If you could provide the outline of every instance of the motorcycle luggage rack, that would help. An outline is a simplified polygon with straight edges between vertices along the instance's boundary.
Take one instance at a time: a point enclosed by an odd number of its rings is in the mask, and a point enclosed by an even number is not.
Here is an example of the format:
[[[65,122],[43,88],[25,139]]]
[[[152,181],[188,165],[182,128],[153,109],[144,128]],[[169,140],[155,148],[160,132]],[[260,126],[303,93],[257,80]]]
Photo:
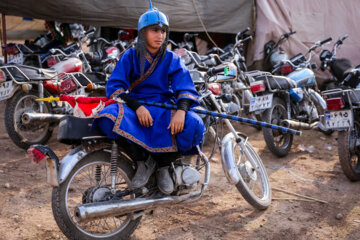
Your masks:
[[[346,95],[346,99],[348,104],[353,108],[353,104],[360,105],[360,89],[348,89],[334,88],[336,89],[327,90],[322,92],[321,94],[323,95],[324,99],[330,98],[338,96],[342,96]]]
[[[269,89],[269,92],[273,92],[271,93],[282,91],[289,91],[287,90],[291,88],[283,88],[280,83],[276,80],[276,77],[279,78],[285,78],[287,77],[280,76],[275,76],[270,73],[271,72],[267,72],[256,70],[254,71],[246,72],[245,75],[254,79],[255,79],[260,77],[265,78],[260,80],[265,80],[267,88]],[[275,81],[273,82],[280,88],[276,88],[274,89],[272,88],[270,83],[269,78],[271,78]]]
[[[54,77],[44,78],[40,78],[36,81],[32,78],[31,78],[22,70],[17,65],[13,64],[10,65],[0,66],[0,70],[2,70],[6,72],[6,80],[8,81],[12,80],[16,83],[18,84],[31,83],[37,82],[39,80],[55,80]],[[51,73],[46,73],[47,69],[36,68],[34,67],[24,66],[32,70],[36,71],[37,74],[44,76],[46,76],[46,74],[50,74]],[[19,81],[22,77],[25,81]],[[56,77],[57,79],[57,75],[53,75]],[[44,70],[46,71],[41,71]]]

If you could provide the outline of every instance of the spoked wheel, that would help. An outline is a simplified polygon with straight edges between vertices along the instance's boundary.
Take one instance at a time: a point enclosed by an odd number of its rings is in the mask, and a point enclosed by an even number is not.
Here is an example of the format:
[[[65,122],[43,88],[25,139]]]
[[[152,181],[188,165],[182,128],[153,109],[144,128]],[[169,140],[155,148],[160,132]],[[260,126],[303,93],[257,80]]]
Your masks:
[[[287,155],[291,148],[293,139],[293,135],[288,133],[282,133],[281,130],[275,130],[268,128],[263,128],[263,132],[265,141],[268,147],[272,153],[279,157],[283,157]],[[287,119],[287,113],[284,101],[278,97],[274,97],[272,107],[265,110],[262,116],[264,122],[271,123],[271,124],[280,125],[281,121]]]
[[[231,150],[227,146],[221,151],[229,151],[223,155],[222,153],[223,157],[232,157],[232,159],[226,159],[229,161],[234,161],[235,168],[238,172],[239,180],[236,186],[238,190],[242,195],[246,201],[254,207],[260,210],[264,210],[270,205],[272,197],[270,185],[267,173],[265,168],[260,157],[252,146],[245,137],[239,135],[240,141],[238,143],[232,133],[229,133],[224,139],[230,137],[231,141]],[[231,153],[232,150],[233,156]]]
[[[88,220],[84,222],[78,222],[75,213],[75,207],[81,204],[107,201],[116,199],[123,200],[134,198],[134,194],[125,194],[129,188],[130,182],[134,172],[128,161],[124,160],[122,155],[119,155],[118,167],[116,178],[116,195],[112,194],[110,190],[111,184],[111,167],[109,161],[111,157],[110,153],[99,151],[91,154],[85,157],[76,165],[67,178],[59,187],[53,189],[52,204],[53,212],[56,222],[63,233],[70,239],[128,239],[140,222],[141,217],[132,220],[132,214],[120,216],[100,218],[95,220]]]
[[[338,150],[340,162],[342,168],[345,175],[352,181],[360,181],[360,150],[356,146],[356,142],[358,138],[359,140],[360,134],[360,122],[354,122],[354,128],[347,131],[340,131],[338,135]]]
[[[11,99],[7,101],[5,112],[5,123],[6,129],[10,137],[15,144],[21,148],[25,149],[29,148],[33,144],[44,144],[48,141],[51,136],[52,132],[52,128],[50,122],[38,122],[34,123],[24,124],[22,120],[23,113],[40,113],[40,102],[36,101],[38,95],[35,91],[31,91],[28,93],[21,91],[17,91]],[[48,104],[44,102],[43,107],[43,113],[50,113],[50,108]]]

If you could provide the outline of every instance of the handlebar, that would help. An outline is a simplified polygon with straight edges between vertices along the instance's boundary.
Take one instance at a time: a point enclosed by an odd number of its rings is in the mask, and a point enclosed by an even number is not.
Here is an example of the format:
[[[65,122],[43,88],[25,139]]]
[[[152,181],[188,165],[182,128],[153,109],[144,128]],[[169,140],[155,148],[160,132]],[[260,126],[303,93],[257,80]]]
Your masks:
[[[288,38],[292,35],[296,33],[296,31],[293,31],[286,33],[282,35],[284,38]]]
[[[54,53],[58,52],[66,57],[70,57],[71,55],[70,53],[69,55],[65,53],[60,49],[56,48],[53,48],[48,51],[52,54],[56,54]]]
[[[332,38],[330,37],[320,42],[320,46],[332,41]]]
[[[191,34],[189,33],[185,33],[184,36],[184,40],[185,42],[191,40],[193,38],[198,36],[198,34],[197,33]]]
[[[86,30],[85,35],[89,35],[95,32],[95,29],[91,29],[87,31]]]
[[[336,42],[334,46],[337,46],[343,44],[343,41],[348,38],[348,34],[346,34]]]
[[[247,28],[240,32],[238,32],[235,39],[237,43],[239,40],[240,39],[242,39],[244,34],[248,32],[249,30],[250,32],[250,28],[248,26]]]
[[[210,77],[216,75],[217,73],[224,72],[224,67],[214,67],[216,68],[211,68],[207,71],[207,75]]]

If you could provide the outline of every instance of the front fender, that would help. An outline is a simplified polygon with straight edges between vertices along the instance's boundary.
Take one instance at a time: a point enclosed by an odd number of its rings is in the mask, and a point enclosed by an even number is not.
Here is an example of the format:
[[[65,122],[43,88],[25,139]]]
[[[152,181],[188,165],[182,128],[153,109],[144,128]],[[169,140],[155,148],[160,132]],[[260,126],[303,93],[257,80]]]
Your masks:
[[[224,137],[222,141],[221,156],[222,166],[226,177],[229,182],[233,184],[237,184],[240,180],[240,175],[238,170],[236,164],[234,157],[234,149],[233,144],[235,140],[234,138],[235,138],[234,134],[231,132]]]
[[[83,150],[82,147],[83,146],[78,146],[71,151],[60,161],[59,172],[58,174],[59,178],[59,184],[63,183],[69,175],[72,170],[77,163],[87,155],[89,154]]]

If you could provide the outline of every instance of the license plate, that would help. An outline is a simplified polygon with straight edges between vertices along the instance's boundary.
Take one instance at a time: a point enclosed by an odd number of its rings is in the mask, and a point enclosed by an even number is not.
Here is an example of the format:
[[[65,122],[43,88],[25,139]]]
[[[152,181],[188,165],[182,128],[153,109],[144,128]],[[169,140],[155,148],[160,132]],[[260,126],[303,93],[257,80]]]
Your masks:
[[[266,95],[254,97],[251,99],[250,104],[249,111],[252,112],[258,110],[262,110],[270,108],[272,106],[273,94],[270,94]]]
[[[14,86],[13,81],[8,81],[6,82],[0,83],[0,101],[7,99],[12,92],[12,91],[14,88]]]
[[[325,112],[325,127],[328,129],[344,129],[351,128],[353,125],[353,118],[352,111],[350,110],[343,110],[339,111]]]
[[[10,55],[9,58],[9,63],[23,64],[23,54],[21,53],[19,53],[15,55]]]

